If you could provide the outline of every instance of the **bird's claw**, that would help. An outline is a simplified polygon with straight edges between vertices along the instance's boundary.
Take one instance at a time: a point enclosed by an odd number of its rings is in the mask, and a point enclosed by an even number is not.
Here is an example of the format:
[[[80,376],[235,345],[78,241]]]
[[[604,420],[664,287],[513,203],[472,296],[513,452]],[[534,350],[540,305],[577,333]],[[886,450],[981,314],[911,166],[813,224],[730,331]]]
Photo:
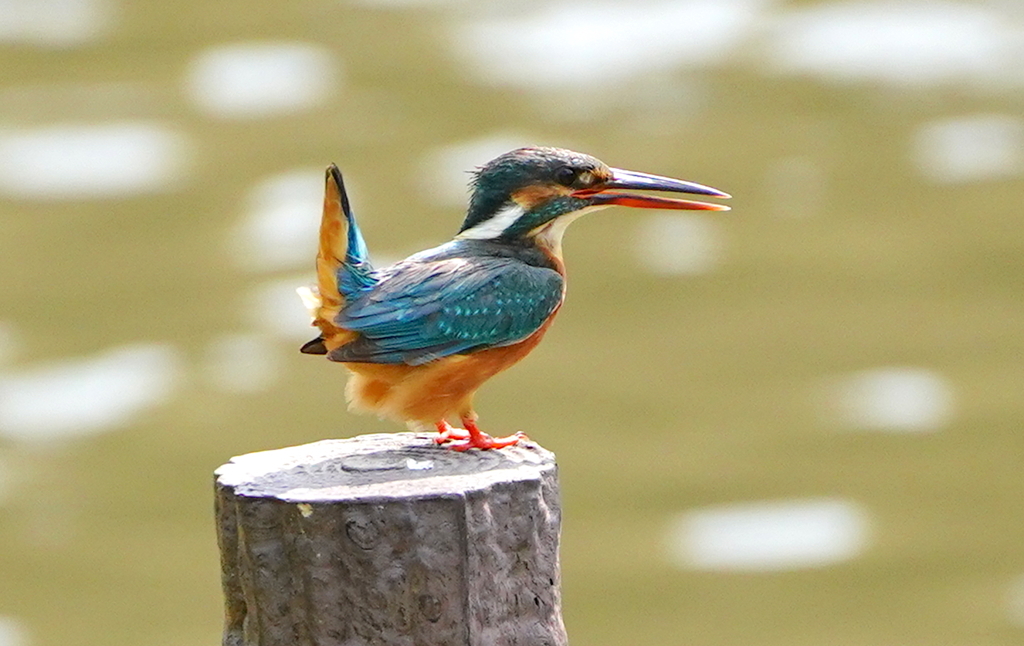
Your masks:
[[[444,444],[447,442],[458,440],[466,440],[470,438],[470,434],[467,430],[450,426],[447,422],[437,424],[438,434],[433,440],[438,444]]]
[[[443,420],[436,423],[438,434],[434,439],[436,443],[457,451],[464,451],[475,448],[483,450],[498,449],[517,444],[521,440],[528,437],[520,431],[508,437],[495,438],[483,433],[477,426],[474,419],[464,418],[463,422],[465,429],[452,427],[448,422]]]
[[[522,439],[527,439],[527,437],[523,432],[518,432],[511,436],[500,438],[495,438],[483,433],[475,436],[467,432],[467,439],[452,440],[444,446],[449,449],[462,452],[475,448],[483,450],[498,449],[517,444]]]

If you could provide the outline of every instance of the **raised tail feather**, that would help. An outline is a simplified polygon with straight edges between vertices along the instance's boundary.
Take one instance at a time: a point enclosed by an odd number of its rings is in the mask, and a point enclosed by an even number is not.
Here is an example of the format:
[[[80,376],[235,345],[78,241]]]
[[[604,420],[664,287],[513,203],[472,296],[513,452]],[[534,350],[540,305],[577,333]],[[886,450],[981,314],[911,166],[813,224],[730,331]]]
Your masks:
[[[337,327],[333,322],[347,301],[376,284],[377,280],[368,258],[368,250],[351,209],[341,173],[336,165],[331,164],[326,171],[323,211],[319,234],[319,243],[316,261],[317,283],[316,288],[300,287],[299,292],[313,318],[313,325],[321,329],[321,335],[302,346],[301,352],[309,354],[325,354],[352,339],[354,333]]]

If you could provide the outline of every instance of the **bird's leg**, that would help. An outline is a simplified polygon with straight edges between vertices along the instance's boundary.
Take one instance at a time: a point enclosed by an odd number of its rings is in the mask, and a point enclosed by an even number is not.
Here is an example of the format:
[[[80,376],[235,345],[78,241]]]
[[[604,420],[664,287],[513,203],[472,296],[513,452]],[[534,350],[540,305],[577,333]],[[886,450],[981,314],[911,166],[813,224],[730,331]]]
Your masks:
[[[441,420],[435,423],[439,435],[433,440],[438,444],[442,444],[454,440],[464,440],[469,439],[470,433],[463,429],[454,428],[445,420]]]
[[[520,431],[513,435],[502,438],[494,438],[481,431],[472,417],[463,417],[462,421],[468,434],[468,438],[452,441],[447,447],[457,451],[465,451],[472,448],[477,448],[483,450],[496,449],[514,445],[527,436]]]

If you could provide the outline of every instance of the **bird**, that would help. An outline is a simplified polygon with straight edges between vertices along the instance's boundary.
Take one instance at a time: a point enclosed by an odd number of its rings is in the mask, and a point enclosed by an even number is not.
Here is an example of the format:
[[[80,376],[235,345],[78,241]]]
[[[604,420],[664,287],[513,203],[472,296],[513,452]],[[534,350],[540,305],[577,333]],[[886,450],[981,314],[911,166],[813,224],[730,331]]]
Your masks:
[[[316,285],[298,289],[320,335],[302,346],[301,353],[323,356],[346,367],[350,373],[345,394],[351,409],[406,423],[411,429],[437,428],[436,443],[457,451],[498,449],[516,444],[526,435],[521,432],[505,437],[493,437],[480,429],[472,398],[482,383],[526,357],[541,341],[563,303],[567,284],[561,241],[567,226],[582,215],[613,206],[655,209],[726,211],[725,205],[638,193],[644,191],[692,194],[728,198],[725,192],[689,181],[610,167],[593,156],[559,148],[526,146],[501,155],[473,171],[469,204],[460,229],[452,240],[377,270],[371,264],[366,243],[352,211],[340,170],[333,164],[327,168],[316,262]],[[449,424],[457,416],[462,428]]]

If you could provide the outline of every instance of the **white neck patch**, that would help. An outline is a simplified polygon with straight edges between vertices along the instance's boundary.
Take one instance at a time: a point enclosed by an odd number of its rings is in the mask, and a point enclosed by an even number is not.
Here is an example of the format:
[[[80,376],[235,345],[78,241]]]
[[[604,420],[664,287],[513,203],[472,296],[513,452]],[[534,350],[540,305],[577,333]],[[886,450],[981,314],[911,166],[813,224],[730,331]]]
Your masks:
[[[525,210],[513,201],[501,209],[490,218],[458,234],[456,239],[468,239],[489,240],[498,238],[502,234],[521,217],[525,214]]]
[[[588,213],[606,208],[610,205],[598,205],[587,207],[558,217],[551,221],[537,228],[533,233],[535,240],[552,251],[557,257],[561,257],[562,251],[562,238],[567,227],[578,218]]]

